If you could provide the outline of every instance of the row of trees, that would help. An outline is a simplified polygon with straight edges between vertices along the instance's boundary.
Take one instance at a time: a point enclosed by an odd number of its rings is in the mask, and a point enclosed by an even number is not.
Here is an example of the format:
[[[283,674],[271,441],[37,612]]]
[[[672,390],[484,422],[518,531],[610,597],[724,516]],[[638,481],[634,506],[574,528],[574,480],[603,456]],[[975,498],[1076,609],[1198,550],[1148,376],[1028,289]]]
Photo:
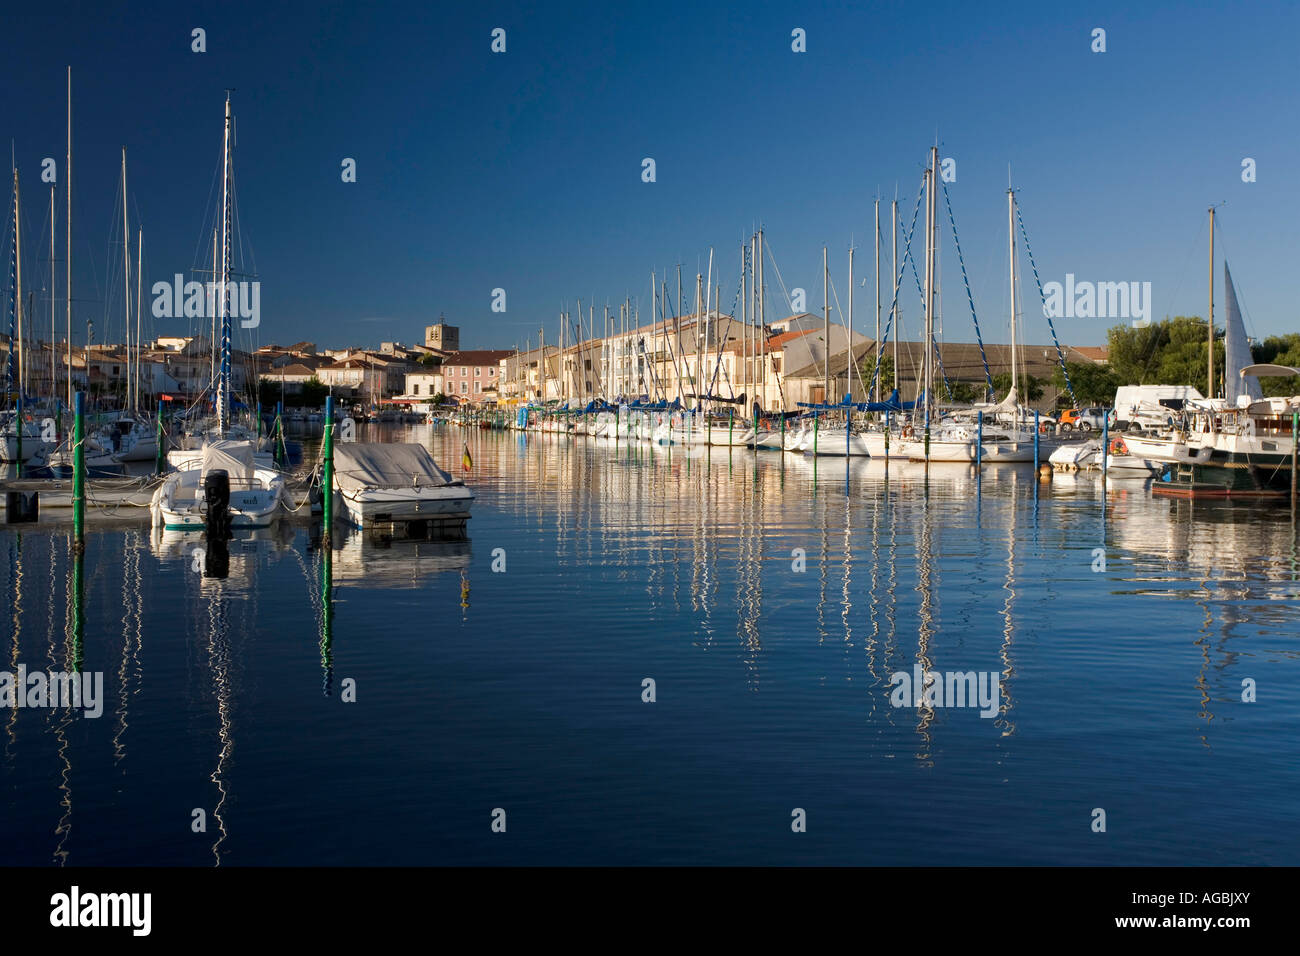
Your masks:
[[[1207,346],[1208,332],[1205,320],[1194,316],[1175,316],[1139,329],[1124,325],[1112,327],[1108,332],[1109,364],[1105,366],[1067,364],[1076,393],[1083,404],[1103,404],[1112,399],[1117,386],[1132,384],[1163,384],[1195,386],[1205,395],[1208,389]],[[1292,333],[1281,336],[1271,336],[1251,347],[1253,362],[1300,367],[1300,334]],[[1285,378],[1261,378],[1260,383],[1264,395],[1300,395],[1300,376]],[[1215,394],[1224,394],[1225,351],[1222,331],[1216,329],[1214,348]],[[1063,388],[1064,382],[1058,368],[1053,383]]]

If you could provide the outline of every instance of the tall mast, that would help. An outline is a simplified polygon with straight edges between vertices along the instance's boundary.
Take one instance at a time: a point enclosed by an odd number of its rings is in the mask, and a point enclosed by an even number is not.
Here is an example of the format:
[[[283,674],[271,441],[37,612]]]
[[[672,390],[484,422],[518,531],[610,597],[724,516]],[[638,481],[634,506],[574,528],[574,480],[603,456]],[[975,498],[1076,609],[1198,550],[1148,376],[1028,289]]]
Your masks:
[[[695,341],[695,367],[693,380],[695,399],[695,407],[699,408],[702,404],[701,394],[699,389],[701,376],[701,331],[703,319],[703,290],[702,286],[703,274],[697,273],[697,284],[694,310],[695,316],[695,325],[693,337]]]
[[[758,229],[758,238],[754,246],[754,257],[757,262],[754,266],[754,285],[758,295],[758,324],[754,329],[754,333],[758,338],[759,379],[763,385],[767,386],[767,363],[762,359],[767,345],[767,335],[764,331],[767,327],[767,300],[763,298],[763,229]],[[764,388],[763,407],[767,408],[767,399],[766,388]]]
[[[875,346],[878,355],[880,346],[881,301],[880,292],[880,201],[878,196],[874,203],[875,219],[875,294],[876,298],[875,319]],[[879,401],[880,383],[877,378],[873,399]]]
[[[893,357],[893,388],[897,390],[899,378],[898,353],[898,340],[901,328],[898,295],[899,279],[897,242],[898,226],[897,194],[891,204],[891,237],[892,259],[893,293],[893,309],[894,313],[892,321],[893,327],[892,341]]]
[[[68,385],[67,392],[67,407],[70,412],[73,406],[72,343],[71,337],[72,321],[72,231],[71,227],[72,165],[71,100],[71,67],[67,66],[67,152],[65,169],[66,175],[66,201],[67,212],[65,229],[67,234],[66,279],[65,285],[67,330],[66,348]],[[89,369],[87,365],[87,383]]]
[[[50,246],[50,286],[49,295],[51,324],[50,353],[51,399],[58,394],[57,376],[56,313],[56,285],[55,262],[56,234],[56,184],[51,183],[50,192],[50,219],[51,223]]]
[[[136,405],[133,410],[138,411],[140,387],[140,363],[142,342],[141,337],[142,270],[142,227],[138,227],[137,238],[137,264],[136,331],[135,391]]]
[[[230,396],[230,325],[228,311],[228,297],[231,248],[230,250],[230,168],[231,164],[230,145],[232,120],[229,90],[227,91],[223,143],[223,164],[221,230],[221,272],[219,279],[221,338],[221,364],[217,398],[218,430],[223,436],[228,425]]]
[[[740,368],[738,372],[736,384],[740,386],[740,377],[749,378],[749,256],[745,256],[745,245],[741,242],[740,253],[740,326],[741,330],[740,349]]]
[[[1207,398],[1215,398],[1214,355],[1214,221],[1215,209],[1212,205],[1209,209],[1210,221],[1209,293],[1208,328],[1208,383]]]
[[[1008,199],[1008,223],[1009,227],[1008,238],[1010,278],[1010,313],[1011,345],[1011,387],[1013,391],[1017,389],[1018,379],[1016,307],[1016,247],[1014,233],[1014,191],[1009,187],[1007,191]],[[1017,395],[1017,404],[1019,399]]]
[[[680,358],[682,364],[689,372],[689,367],[685,364],[685,359],[682,355],[681,342],[681,330],[680,321],[682,314],[682,282],[681,263],[677,263],[677,295],[675,303],[675,310],[674,322],[677,354]],[[679,374],[678,389],[679,394],[683,399],[683,405],[687,405]]]
[[[127,377],[125,407],[135,408],[131,367],[131,326],[129,232],[127,192],[126,146],[122,146],[122,199],[123,233],[124,287],[124,297],[126,334],[126,369]]]
[[[935,167],[937,163],[937,147],[932,147],[930,162],[925,174],[926,204],[925,276],[924,297],[924,315],[925,339],[924,343],[923,384],[925,395],[924,409],[925,429],[928,438],[931,411],[933,404],[933,359],[934,337],[933,309],[934,297],[934,244],[933,219]]]
[[[823,402],[829,404],[831,392],[830,371],[830,349],[828,283],[827,246],[823,245],[823,252],[824,319],[824,383]]]
[[[854,248],[850,245],[849,254],[849,283],[848,320],[846,344],[846,387],[848,394],[852,395],[852,371],[854,364],[852,357],[852,345],[854,298]]]
[[[18,174],[15,166],[13,171],[14,189],[14,216],[15,300],[17,363],[19,396],[24,395],[26,378],[23,329],[23,320],[21,254],[20,199]],[[16,345],[11,341],[11,349]]]

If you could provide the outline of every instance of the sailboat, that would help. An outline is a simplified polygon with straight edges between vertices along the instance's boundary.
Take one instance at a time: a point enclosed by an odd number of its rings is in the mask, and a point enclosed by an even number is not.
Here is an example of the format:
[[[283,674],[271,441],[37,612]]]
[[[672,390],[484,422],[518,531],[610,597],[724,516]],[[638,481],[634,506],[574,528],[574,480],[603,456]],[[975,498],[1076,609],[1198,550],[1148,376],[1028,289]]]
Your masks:
[[[216,303],[221,335],[220,367],[215,385],[216,426],[204,433],[201,448],[169,452],[168,461],[173,470],[156,492],[152,502],[153,524],[176,530],[201,529],[207,522],[209,499],[227,500],[231,528],[264,526],[270,524],[282,509],[289,507],[284,475],[263,461],[257,461],[258,442],[245,431],[231,427],[231,319],[230,308],[232,177],[232,117],[230,95],[227,91],[222,161],[221,261]]]
[[[10,249],[10,271],[9,344],[5,371],[6,405],[15,396],[15,404],[0,414],[0,462],[43,466],[49,449],[42,439],[40,428],[23,413],[23,399],[25,382],[23,316],[21,269],[20,204],[18,174],[14,167],[13,176],[12,239]]]
[[[1185,431],[1176,437],[1172,452],[1185,457],[1172,463],[1168,480],[1154,483],[1152,491],[1164,495],[1190,497],[1281,497],[1292,487],[1295,456],[1294,419],[1300,411],[1300,395],[1264,398],[1258,378],[1300,376],[1300,369],[1272,364],[1250,364],[1250,351],[1232,279],[1226,261],[1224,267],[1226,316],[1225,339],[1224,397],[1192,404]]]

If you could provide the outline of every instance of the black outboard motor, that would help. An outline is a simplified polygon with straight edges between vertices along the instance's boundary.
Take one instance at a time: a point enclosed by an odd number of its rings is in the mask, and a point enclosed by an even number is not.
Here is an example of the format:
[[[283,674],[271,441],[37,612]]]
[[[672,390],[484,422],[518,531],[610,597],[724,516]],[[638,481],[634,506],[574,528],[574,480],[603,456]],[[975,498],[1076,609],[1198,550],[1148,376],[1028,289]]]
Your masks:
[[[219,540],[223,542],[230,538],[231,520],[229,511],[230,499],[230,484],[228,472],[220,469],[215,469],[205,474],[203,489],[206,512],[208,541]]]

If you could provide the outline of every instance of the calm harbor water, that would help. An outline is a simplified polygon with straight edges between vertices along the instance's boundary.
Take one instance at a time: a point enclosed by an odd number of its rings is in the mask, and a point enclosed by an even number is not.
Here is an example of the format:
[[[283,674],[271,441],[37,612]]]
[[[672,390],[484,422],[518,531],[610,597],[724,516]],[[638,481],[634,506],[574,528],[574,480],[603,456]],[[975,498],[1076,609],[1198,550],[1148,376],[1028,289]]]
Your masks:
[[[1062,476],[1038,486],[1028,466],[987,469],[980,481],[965,467],[838,462],[715,448],[709,453],[449,428],[398,431],[453,467],[467,438],[478,499],[467,542],[379,542],[338,534],[329,570],[305,520],[233,541],[227,579],[204,577],[202,536],[152,532],[144,515],[92,521],[83,564],[84,626],[78,623],[68,524],[0,527],[1,671],[65,669],[71,656],[104,678],[101,718],[48,709],[0,709],[0,863],[36,865],[472,864],[1300,864],[1300,560],[1288,510],[1153,499],[1142,483]],[[919,665],[932,671],[995,672],[1002,685],[999,710],[891,703],[890,675]],[[492,832],[493,809],[506,810],[506,833]],[[791,832],[794,809],[806,811],[806,833]],[[1094,808],[1105,810],[1106,832],[1093,832]],[[654,680],[655,702],[643,702],[643,679]],[[1243,681],[1254,682],[1256,702],[1243,702]]]

